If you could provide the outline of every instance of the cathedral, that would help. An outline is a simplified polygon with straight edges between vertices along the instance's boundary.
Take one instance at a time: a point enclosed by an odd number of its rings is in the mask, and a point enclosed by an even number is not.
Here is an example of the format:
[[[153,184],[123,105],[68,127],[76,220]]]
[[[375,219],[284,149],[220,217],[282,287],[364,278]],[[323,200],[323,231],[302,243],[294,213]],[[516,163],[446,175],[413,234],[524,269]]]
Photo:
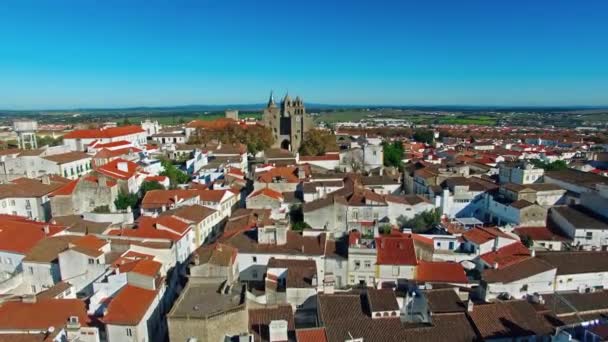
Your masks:
[[[303,101],[299,96],[293,99],[287,94],[278,106],[274,100],[273,94],[271,93],[267,106],[264,110],[263,115],[263,121],[264,125],[272,129],[274,140],[273,148],[280,148],[292,151],[298,151],[305,133],[313,127],[312,118],[306,113]]]

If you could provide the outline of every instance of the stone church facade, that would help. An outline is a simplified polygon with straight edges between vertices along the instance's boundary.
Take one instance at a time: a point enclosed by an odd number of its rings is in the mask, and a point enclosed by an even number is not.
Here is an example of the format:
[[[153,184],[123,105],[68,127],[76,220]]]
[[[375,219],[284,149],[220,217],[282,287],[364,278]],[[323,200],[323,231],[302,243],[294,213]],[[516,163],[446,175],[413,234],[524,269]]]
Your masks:
[[[299,149],[303,139],[304,134],[313,127],[312,119],[306,112],[303,101],[299,96],[293,99],[288,95],[285,96],[279,105],[276,104],[272,93],[271,93],[267,106],[264,110],[263,115],[263,121],[264,125],[271,128],[274,139],[274,143],[273,148],[281,148],[295,152]]]

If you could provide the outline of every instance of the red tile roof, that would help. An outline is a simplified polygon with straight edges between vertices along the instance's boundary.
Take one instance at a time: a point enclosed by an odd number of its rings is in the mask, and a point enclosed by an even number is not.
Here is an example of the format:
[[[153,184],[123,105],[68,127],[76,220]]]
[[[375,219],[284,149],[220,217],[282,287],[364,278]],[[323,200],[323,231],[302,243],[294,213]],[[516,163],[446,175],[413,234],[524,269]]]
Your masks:
[[[142,319],[157,295],[157,291],[140,288],[130,285],[125,285],[119,292],[110,302],[107,311],[107,313],[102,319],[104,323],[114,325],[129,325],[133,326],[138,324]]]
[[[87,235],[75,241],[74,240],[74,244],[85,248],[93,249],[97,250],[101,248],[107,244],[108,242],[97,237],[93,235]]]
[[[138,219],[136,228],[130,229],[112,229],[106,234],[113,236],[119,236],[146,239],[164,239],[174,241],[180,241],[190,229],[187,229],[181,233],[178,233],[179,229],[174,230],[158,229],[156,224],[157,220],[156,218],[145,216],[143,216]]]
[[[256,180],[260,182],[267,183],[272,183],[276,179],[280,179],[285,181],[289,183],[298,183],[300,180],[298,176],[298,168],[291,166],[286,166],[284,167],[276,167],[264,172],[258,174]]]
[[[106,143],[96,143],[98,144],[92,143],[88,146],[95,145],[95,148],[103,148],[116,147],[126,145],[131,146],[131,143],[127,141],[123,140],[119,140],[121,141],[117,141]]]
[[[529,257],[531,252],[520,242],[516,242],[501,248],[496,251],[489,252],[482,255],[479,257],[487,264],[492,266],[496,263],[498,264],[498,268],[502,268],[521,261]]]
[[[530,238],[534,241],[569,241],[570,239],[553,231],[547,227],[519,227],[514,229],[514,233],[521,237],[526,236]]]
[[[0,217],[0,250],[21,254],[26,254],[40,241],[46,237],[54,235],[66,228],[64,226],[54,225],[48,225],[49,231],[49,235],[45,234],[44,228],[48,224],[28,220],[21,217],[4,215]]]
[[[416,256],[413,239],[403,236],[389,235],[391,236],[383,236],[376,238],[377,260],[377,264],[382,265],[416,265],[417,261]]]
[[[268,188],[264,188],[254,192],[247,197],[251,198],[256,197],[261,195],[275,199],[281,201],[283,200],[283,196],[281,193]]]
[[[228,190],[210,190],[206,190],[198,191],[198,194],[201,201],[210,202],[220,203],[221,201],[224,197]]]
[[[198,196],[198,191],[179,189],[174,190],[152,190],[145,193],[141,206],[144,208],[159,208],[163,206],[169,206],[175,204],[176,197],[178,201],[192,198]]]
[[[132,125],[134,126],[126,126],[116,127],[97,129],[91,129],[75,130],[64,135],[64,139],[91,139],[108,138],[112,138],[146,132],[139,126]]]
[[[96,171],[115,179],[127,180],[135,176],[138,166],[136,163],[119,158],[112,161],[97,168]],[[118,168],[124,165],[125,169]]]
[[[79,179],[75,179],[66,184],[48,195],[52,197],[55,196],[60,196],[71,195],[75,189],[77,184],[78,184]]]
[[[416,280],[423,282],[436,282],[459,283],[468,283],[464,268],[461,264],[453,262],[429,262],[420,260],[416,270]]]
[[[155,277],[159,272],[162,266],[162,263],[152,260],[144,259],[136,262],[135,266],[131,269],[131,273],[132,272],[144,275],[151,277]]]
[[[35,330],[46,331],[50,327],[55,327],[56,330],[63,329],[68,320],[72,316],[77,316],[81,325],[86,326],[90,323],[85,303],[81,300],[77,299],[67,299],[37,298],[36,303],[26,303],[18,301],[6,301],[0,305],[0,330]]]
[[[327,336],[326,338],[325,328],[321,327],[320,328],[316,328],[300,329],[296,330],[296,338],[297,342],[327,342]]]
[[[497,237],[501,237],[515,240],[515,238],[503,232],[499,228],[493,227],[477,227],[467,231],[462,235],[466,240],[474,243],[480,245],[486,242],[493,240]]]
[[[173,232],[177,234],[183,235],[190,228],[189,224],[172,216],[164,215],[156,218],[156,225],[157,229],[168,229]]]

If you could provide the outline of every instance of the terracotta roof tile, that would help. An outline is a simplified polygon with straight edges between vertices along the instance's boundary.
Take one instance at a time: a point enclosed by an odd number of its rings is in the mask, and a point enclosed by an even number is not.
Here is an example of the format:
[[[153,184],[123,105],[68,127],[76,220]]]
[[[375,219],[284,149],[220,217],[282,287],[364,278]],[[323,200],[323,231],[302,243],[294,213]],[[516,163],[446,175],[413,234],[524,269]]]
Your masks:
[[[150,290],[137,287],[130,285],[125,285],[110,302],[107,309],[107,313],[102,319],[104,323],[114,325],[128,325],[133,326],[138,324],[143,318],[146,312],[149,308],[157,294],[157,290]]]
[[[79,318],[80,323],[85,326],[90,323],[85,303],[81,300],[77,299],[60,299],[38,298],[35,303],[27,303],[16,301],[9,301],[5,302],[0,305],[0,330],[36,330],[45,331],[52,326],[57,330],[63,328],[71,316],[75,316]]]
[[[28,220],[24,218],[5,216],[0,217],[0,250],[22,254],[27,254],[42,240],[48,236],[52,236],[65,229],[65,226],[52,225]],[[44,230],[45,225],[49,227],[49,234],[45,234]]]
[[[422,282],[441,283],[456,283],[460,284],[468,282],[464,268],[461,264],[453,262],[429,262],[420,260],[417,266],[415,280]]]
[[[119,158],[112,161],[97,168],[96,171],[105,175],[112,178],[117,179],[126,180],[135,176],[136,172],[139,167],[136,163]]]
[[[486,253],[480,256],[480,259],[484,261],[487,264],[491,266],[498,264],[498,268],[502,268],[526,259],[530,256],[530,252],[528,248],[524,246],[521,242],[516,242],[501,248],[497,250]]]
[[[251,198],[259,196],[264,196],[277,200],[281,201],[283,200],[283,196],[281,193],[268,188],[264,188],[254,192],[247,197]]]
[[[321,327],[319,328],[314,328],[300,329],[296,330],[296,338],[297,342],[328,342],[325,331],[325,328]]]
[[[64,135],[64,139],[93,139],[108,138],[112,138],[146,132],[139,126],[131,125],[133,126],[128,126],[114,127],[99,129],[91,129],[75,130]]]
[[[377,260],[377,264],[382,265],[416,265],[417,261],[416,256],[413,239],[403,236],[396,236],[391,235],[387,236],[381,236],[376,238]]]

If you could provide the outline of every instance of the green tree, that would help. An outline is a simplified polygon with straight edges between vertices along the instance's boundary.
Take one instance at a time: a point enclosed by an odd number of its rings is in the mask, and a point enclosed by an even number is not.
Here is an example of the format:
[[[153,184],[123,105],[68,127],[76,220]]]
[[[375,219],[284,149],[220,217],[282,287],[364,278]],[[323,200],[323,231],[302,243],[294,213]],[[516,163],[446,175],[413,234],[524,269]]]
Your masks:
[[[402,165],[402,161],[404,154],[403,144],[399,141],[395,141],[391,143],[385,142],[383,143],[384,165],[389,166],[399,167]]]
[[[423,142],[428,144],[432,144],[434,140],[434,132],[430,130],[418,129],[414,131],[413,135],[413,139],[418,142]]]
[[[397,222],[401,228],[406,228],[411,229],[415,233],[422,233],[427,231],[432,228],[436,225],[440,223],[441,219],[441,215],[438,209],[433,209],[418,214],[409,220],[402,215],[397,218]]]
[[[136,194],[126,193],[122,191],[120,191],[117,197],[114,202],[115,205],[117,209],[124,210],[130,207],[130,208],[134,208],[137,204],[138,200],[138,196]]]
[[[47,146],[45,145],[52,146],[58,146],[63,144],[63,137],[61,136],[56,138],[46,135],[48,136],[37,136],[37,140],[38,146]]]
[[[157,181],[144,181],[141,186],[140,190],[142,197],[149,191],[152,190],[165,190],[164,186]]]
[[[310,227],[305,221],[304,223],[304,218],[302,208],[300,205],[292,205],[291,207],[290,205],[289,218],[290,216],[291,229],[295,231],[301,231]]]
[[[568,168],[568,164],[564,161],[562,160],[557,160],[553,162],[548,163],[537,159],[533,159],[535,160],[532,160],[532,164],[537,167],[540,168],[544,169],[546,171],[559,171],[564,170]]]
[[[300,154],[304,156],[316,156],[325,154],[328,151],[337,151],[338,149],[335,135],[328,131],[313,129],[306,133],[299,150]]]
[[[190,179],[188,175],[182,171],[177,168],[170,160],[165,159],[160,162],[164,168],[164,171],[159,175],[167,176],[170,181],[171,187],[174,188],[178,185],[187,183]]]

